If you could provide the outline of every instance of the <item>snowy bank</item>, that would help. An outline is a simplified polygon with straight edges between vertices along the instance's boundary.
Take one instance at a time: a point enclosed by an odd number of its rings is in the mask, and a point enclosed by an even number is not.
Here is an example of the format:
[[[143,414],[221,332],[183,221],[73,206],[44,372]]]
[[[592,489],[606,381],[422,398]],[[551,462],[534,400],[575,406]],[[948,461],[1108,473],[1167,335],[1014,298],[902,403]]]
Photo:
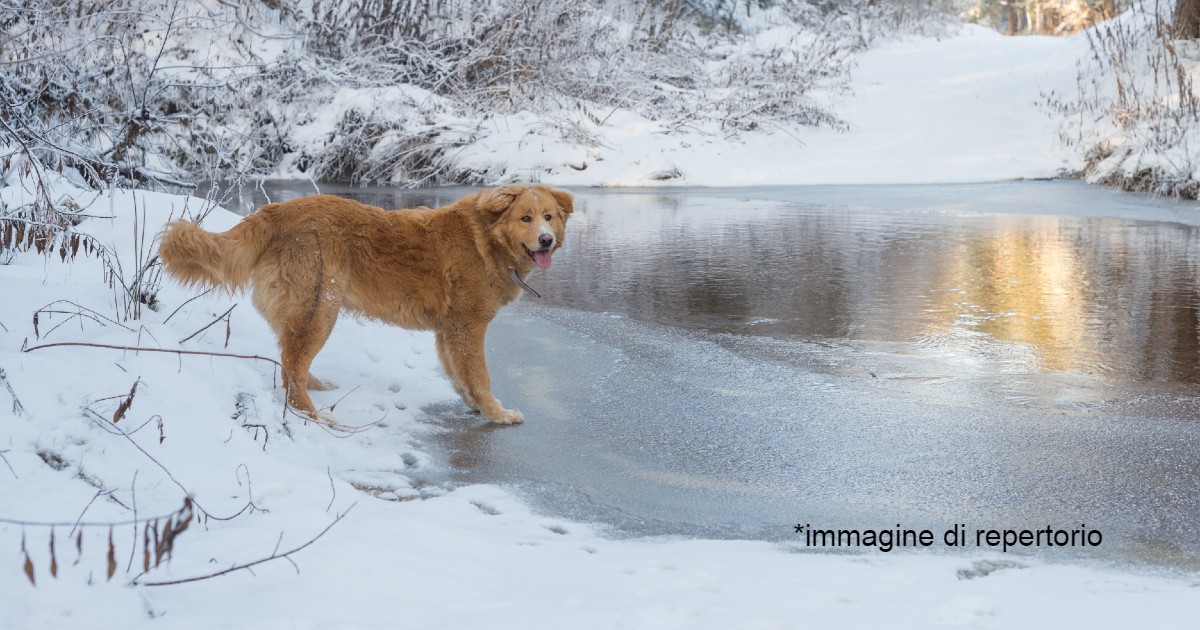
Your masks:
[[[941,38],[921,37],[881,42],[857,56],[848,95],[838,97],[835,110],[848,129],[796,127],[730,136],[715,128],[674,129],[627,113],[611,116],[601,125],[586,126],[586,132],[597,139],[597,147],[587,149],[546,135],[533,115],[498,118],[487,123],[480,139],[461,150],[460,163],[469,168],[494,174],[498,180],[538,178],[547,183],[576,186],[643,186],[667,184],[706,186],[844,184],[959,183],[1054,177],[1078,168],[1078,159],[1057,140],[1058,121],[1037,106],[1044,92],[1073,86],[1076,59],[1088,48],[1081,38],[1005,37],[989,29],[968,25],[955,35]]]
[[[1048,92],[1043,100],[1046,109],[1062,121],[1059,137],[1082,158],[1080,173],[1089,183],[1112,185],[1127,190],[1194,199],[1200,196],[1200,163],[1196,147],[1200,137],[1200,102],[1194,81],[1200,72],[1200,48],[1195,41],[1175,37],[1172,22],[1175,3],[1142,2],[1088,32],[1088,54],[1080,56],[1075,84]]]

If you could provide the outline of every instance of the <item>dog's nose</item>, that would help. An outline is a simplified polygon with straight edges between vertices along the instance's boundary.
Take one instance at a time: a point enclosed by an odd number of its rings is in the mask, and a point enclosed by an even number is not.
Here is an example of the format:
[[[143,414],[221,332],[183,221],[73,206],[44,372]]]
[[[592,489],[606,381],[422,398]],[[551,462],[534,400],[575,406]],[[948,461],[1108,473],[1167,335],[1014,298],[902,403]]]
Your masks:
[[[542,247],[547,248],[553,245],[554,241],[554,236],[549,234],[540,234],[538,241]]]

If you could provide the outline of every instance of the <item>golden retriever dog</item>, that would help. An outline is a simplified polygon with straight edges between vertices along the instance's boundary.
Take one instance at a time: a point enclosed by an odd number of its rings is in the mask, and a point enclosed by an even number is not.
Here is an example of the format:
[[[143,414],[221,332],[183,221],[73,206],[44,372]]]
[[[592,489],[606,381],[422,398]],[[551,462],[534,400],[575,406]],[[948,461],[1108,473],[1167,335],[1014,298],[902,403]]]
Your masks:
[[[499,309],[518,298],[533,267],[549,269],[553,253],[562,245],[566,221],[574,209],[571,193],[540,185],[508,185],[471,194],[443,208],[388,211],[331,195],[317,195],[264,206],[224,233],[210,233],[187,221],[170,222],[161,237],[159,253],[168,273],[185,284],[237,290],[250,284],[253,303],[278,336],[287,404],[315,420],[335,425],[333,419],[318,413],[306,389],[324,389],[327,385],[309,373],[311,362],[326,342],[341,311],[408,328],[434,331],[441,363],[455,389],[467,405],[495,423],[512,424],[524,421],[520,411],[505,409],[493,395],[484,352],[485,332]]]

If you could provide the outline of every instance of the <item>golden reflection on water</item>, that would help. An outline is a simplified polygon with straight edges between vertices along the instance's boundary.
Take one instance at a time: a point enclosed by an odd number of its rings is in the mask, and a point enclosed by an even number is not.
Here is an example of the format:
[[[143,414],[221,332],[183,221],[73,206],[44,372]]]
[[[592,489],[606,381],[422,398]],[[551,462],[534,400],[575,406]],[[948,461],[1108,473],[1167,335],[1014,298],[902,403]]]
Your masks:
[[[1042,369],[1116,374],[1138,380],[1200,383],[1200,290],[1197,269],[1197,229],[1189,226],[1109,220],[1083,221],[1078,219],[1015,217],[997,220],[993,231],[974,234],[956,244],[938,264],[949,270],[939,287],[928,292],[931,302],[925,321],[929,338],[972,330],[999,341],[1027,345]]]
[[[675,206],[630,208],[597,206],[578,212],[553,272],[538,277],[550,304],[599,311],[613,311],[670,325],[753,335],[914,343],[918,346],[989,357],[1017,370],[1035,369],[1110,374],[1133,380],[1200,383],[1200,229],[1186,225],[1103,218],[1007,215],[874,214],[816,207],[722,206],[690,207],[674,198]]]
[[[961,328],[976,330],[998,339],[1032,346],[1042,367],[1055,370],[1089,370],[1089,358],[1094,357],[1096,339],[1087,334],[1089,277],[1076,251],[1059,237],[1056,229],[1034,231],[1006,225],[993,235],[982,236],[962,244],[954,250],[946,287],[931,294],[939,297],[934,311],[943,313],[943,320],[934,325],[934,331]]]

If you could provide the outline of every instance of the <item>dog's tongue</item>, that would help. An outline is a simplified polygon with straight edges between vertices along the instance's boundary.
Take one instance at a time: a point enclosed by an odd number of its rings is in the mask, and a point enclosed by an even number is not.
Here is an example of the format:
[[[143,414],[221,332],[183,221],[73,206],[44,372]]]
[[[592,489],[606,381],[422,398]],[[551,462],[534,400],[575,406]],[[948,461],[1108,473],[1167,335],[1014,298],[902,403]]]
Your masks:
[[[551,259],[552,253],[548,250],[542,250],[540,251],[532,252],[532,257],[539,268],[544,269],[550,268],[552,263]]]

